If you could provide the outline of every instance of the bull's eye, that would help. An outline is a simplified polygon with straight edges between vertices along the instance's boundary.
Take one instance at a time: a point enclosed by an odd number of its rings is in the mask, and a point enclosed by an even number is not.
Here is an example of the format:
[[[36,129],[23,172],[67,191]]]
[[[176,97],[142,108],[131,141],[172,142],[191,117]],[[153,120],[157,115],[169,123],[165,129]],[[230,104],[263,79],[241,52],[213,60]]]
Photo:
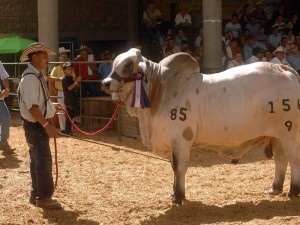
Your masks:
[[[133,63],[131,62],[127,62],[129,63],[126,63],[123,70],[123,74],[124,74],[128,75],[132,73],[133,67]]]

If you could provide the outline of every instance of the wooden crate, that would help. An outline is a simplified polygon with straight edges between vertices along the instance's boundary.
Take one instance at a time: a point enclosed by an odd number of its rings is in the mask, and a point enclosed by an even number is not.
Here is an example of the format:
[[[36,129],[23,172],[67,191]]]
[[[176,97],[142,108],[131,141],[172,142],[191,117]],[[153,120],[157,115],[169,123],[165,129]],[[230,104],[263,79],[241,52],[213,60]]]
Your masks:
[[[89,130],[98,130],[104,127],[110,119],[112,116],[116,108],[116,103],[112,102],[111,98],[110,96],[104,97],[92,97],[82,98],[81,101],[81,105],[82,113],[81,117],[83,128]],[[114,122],[111,128],[117,131],[118,131],[118,118],[115,118]]]
[[[81,119],[82,123],[84,129],[91,130],[98,130],[106,125],[108,121],[112,116],[116,108],[116,103],[112,102],[111,97],[109,96],[107,97],[89,97],[81,99],[81,107],[83,111]],[[118,134],[128,137],[136,138],[140,137],[140,134],[138,120],[136,117],[132,117],[128,114],[124,105],[121,105],[118,116],[113,124],[112,128],[120,133]]]
[[[120,134],[127,137],[131,137],[136,138],[140,137],[140,134],[138,120],[136,117],[132,117],[127,113],[126,108],[124,105],[122,105],[119,112],[121,114],[119,115],[120,121]]]

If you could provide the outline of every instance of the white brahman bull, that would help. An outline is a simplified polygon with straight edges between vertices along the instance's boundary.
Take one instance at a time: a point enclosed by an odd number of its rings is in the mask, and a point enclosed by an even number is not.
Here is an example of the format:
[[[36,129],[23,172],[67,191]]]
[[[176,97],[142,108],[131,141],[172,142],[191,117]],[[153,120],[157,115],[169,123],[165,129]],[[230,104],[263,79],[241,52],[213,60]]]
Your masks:
[[[144,58],[138,49],[132,49],[115,57],[111,74],[102,83],[102,87],[106,92],[118,96],[124,101],[129,114],[138,118],[143,143],[155,153],[164,156],[171,156],[171,162],[174,173],[174,179],[172,201],[176,204],[181,204],[185,197],[185,175],[187,171],[191,149],[197,147],[212,147],[218,151],[223,158],[237,159],[247,152],[253,144],[263,138],[278,139],[280,144],[273,146],[273,150],[275,165],[275,176],[269,194],[278,194],[282,192],[288,162],[291,168],[291,182],[288,196],[300,195],[300,139],[299,135],[300,121],[300,87],[297,73],[286,66],[262,62],[233,68],[220,73],[205,75],[200,73],[198,64],[190,55],[183,53],[174,54],[164,59],[158,64]],[[151,104],[151,108],[131,107],[134,98],[140,100],[140,96],[134,94],[134,90],[139,91],[135,86],[136,79],[141,80]]]

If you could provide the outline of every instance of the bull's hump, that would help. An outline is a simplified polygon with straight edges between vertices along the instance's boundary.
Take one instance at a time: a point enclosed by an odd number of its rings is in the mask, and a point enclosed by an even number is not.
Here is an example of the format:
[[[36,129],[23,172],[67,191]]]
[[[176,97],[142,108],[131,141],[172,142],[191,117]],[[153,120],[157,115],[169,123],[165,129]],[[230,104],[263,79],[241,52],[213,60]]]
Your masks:
[[[200,67],[198,63],[193,57],[188,54],[184,53],[176,53],[178,54],[173,54],[167,57],[160,62],[160,65],[168,68],[173,71],[171,72],[178,73],[183,72],[186,73],[199,73],[200,71]]]

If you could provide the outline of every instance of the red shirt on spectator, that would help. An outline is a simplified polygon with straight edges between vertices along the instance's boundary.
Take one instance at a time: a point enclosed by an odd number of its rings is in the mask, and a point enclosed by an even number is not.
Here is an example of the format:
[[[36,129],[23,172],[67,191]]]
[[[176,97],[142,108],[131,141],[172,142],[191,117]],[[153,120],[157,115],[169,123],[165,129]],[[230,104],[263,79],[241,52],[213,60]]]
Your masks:
[[[96,78],[96,64],[84,63],[76,64],[75,62],[74,66],[74,70],[76,75],[81,75],[83,80],[91,80]],[[75,58],[76,63],[77,62],[88,61],[95,61],[94,55],[92,54],[88,54],[89,52],[89,48],[86,46],[81,46],[79,50],[80,54],[80,55]]]

